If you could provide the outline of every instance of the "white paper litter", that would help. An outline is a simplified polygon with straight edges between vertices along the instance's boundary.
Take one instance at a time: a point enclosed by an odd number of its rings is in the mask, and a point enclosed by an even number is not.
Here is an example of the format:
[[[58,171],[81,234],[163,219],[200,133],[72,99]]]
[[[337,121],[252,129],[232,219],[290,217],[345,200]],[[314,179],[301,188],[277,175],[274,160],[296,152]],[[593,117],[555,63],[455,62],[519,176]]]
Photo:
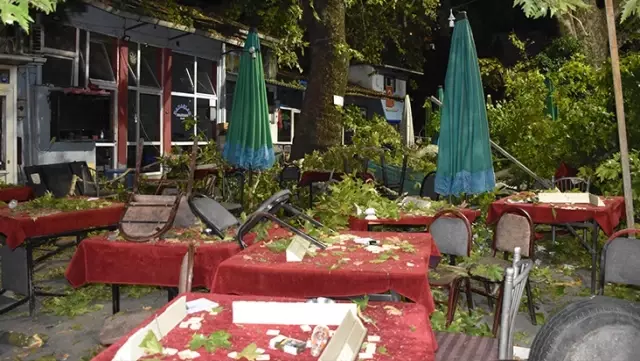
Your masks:
[[[380,342],[380,336],[374,335],[369,335],[367,339],[368,342]]]
[[[265,353],[265,349],[259,348],[257,348],[256,351],[256,353],[261,354]]]
[[[300,327],[303,332],[311,332],[312,329],[311,328],[309,325],[301,325]]]
[[[179,328],[189,328],[190,324],[187,322],[182,322],[179,324]]]
[[[374,241],[374,239],[367,237],[361,237],[363,238],[358,237],[353,240],[355,243],[365,245],[369,245],[371,241]]]
[[[369,343],[366,345],[365,352],[366,354],[370,354],[371,355],[375,354],[376,350],[376,344],[374,343]]]
[[[409,267],[413,267],[416,265],[410,262],[408,262],[405,264]]]
[[[163,355],[172,356],[177,354],[178,352],[178,350],[173,348],[163,348]]]
[[[219,306],[219,304],[204,298],[198,298],[200,299],[193,300],[186,303],[187,309],[187,314],[191,314],[205,311],[209,311]]]
[[[266,361],[270,360],[270,355],[266,354],[261,354],[256,357],[256,361]]]
[[[373,359],[373,355],[371,354],[363,353],[359,353],[358,359],[366,360],[367,359]]]
[[[276,336],[280,334],[280,330],[279,330],[269,329],[271,330],[267,330],[266,335],[272,336]]]
[[[181,351],[178,353],[178,357],[182,360],[190,360],[201,356],[200,355],[198,352],[189,350],[188,349],[186,350]]]
[[[201,324],[199,323],[192,323],[189,328],[192,330],[199,330],[201,328]]]
[[[227,356],[232,359],[237,359],[238,357],[238,352],[232,351],[234,352],[230,352]]]

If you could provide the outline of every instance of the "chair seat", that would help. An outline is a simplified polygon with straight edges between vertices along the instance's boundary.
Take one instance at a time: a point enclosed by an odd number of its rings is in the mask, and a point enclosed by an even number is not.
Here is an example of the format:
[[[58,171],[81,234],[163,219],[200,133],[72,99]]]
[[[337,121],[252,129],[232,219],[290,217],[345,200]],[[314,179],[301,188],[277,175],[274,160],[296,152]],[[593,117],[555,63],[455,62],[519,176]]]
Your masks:
[[[435,361],[498,361],[498,352],[499,342],[497,338],[471,336],[460,333],[456,333],[436,332],[436,337],[438,345],[438,349],[436,353]]]
[[[239,212],[240,212],[243,210],[243,206],[241,204],[237,203],[220,202],[221,205],[227,210],[232,213]]]
[[[428,277],[430,286],[439,287],[444,287],[449,286],[458,279],[463,278],[468,276],[467,270],[461,267],[446,265],[438,265],[437,268],[428,272]]]
[[[472,265],[468,269],[470,276],[478,278],[483,278],[487,279],[487,277],[483,275],[476,271],[477,267],[483,265],[488,265],[486,266],[493,265],[500,266],[502,270],[502,274],[504,274],[504,269],[512,265],[511,261],[496,257],[482,257]],[[488,280],[494,282],[502,282],[502,277],[500,277],[500,280]]]

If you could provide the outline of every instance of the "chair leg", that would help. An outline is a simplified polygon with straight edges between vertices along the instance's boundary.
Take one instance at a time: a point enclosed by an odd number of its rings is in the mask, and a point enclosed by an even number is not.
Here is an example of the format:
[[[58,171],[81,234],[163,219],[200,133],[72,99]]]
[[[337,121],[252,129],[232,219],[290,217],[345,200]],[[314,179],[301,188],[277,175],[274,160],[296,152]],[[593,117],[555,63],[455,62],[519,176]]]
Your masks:
[[[448,292],[449,292],[448,299],[448,305],[446,321],[446,328],[452,323],[455,313],[457,306],[459,296],[460,292],[460,281],[454,281],[450,286]]]
[[[532,294],[531,287],[529,279],[528,278],[525,287],[527,295],[527,302],[528,306],[529,314],[531,321],[534,326],[537,325],[536,315]]]
[[[487,299],[489,307],[489,308],[493,308],[493,297],[489,296],[491,295],[491,283],[483,280],[485,291],[487,294]]]
[[[471,282],[469,278],[465,278],[465,290],[468,310],[470,313],[472,309],[473,311],[473,302],[472,295]]]
[[[493,337],[496,338],[498,334],[499,326],[501,317],[502,307],[502,301],[504,289],[505,288],[501,285],[499,290],[498,297],[497,297],[493,323],[492,332]]]
[[[552,246],[555,246],[556,242],[556,228],[555,226],[551,226],[552,240]]]

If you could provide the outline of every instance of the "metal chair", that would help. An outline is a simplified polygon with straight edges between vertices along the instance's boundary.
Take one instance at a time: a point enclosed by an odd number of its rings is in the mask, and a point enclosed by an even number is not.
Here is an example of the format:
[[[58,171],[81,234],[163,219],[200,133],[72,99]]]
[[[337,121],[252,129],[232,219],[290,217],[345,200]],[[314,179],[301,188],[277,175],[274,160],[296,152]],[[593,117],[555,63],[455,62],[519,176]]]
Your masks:
[[[610,283],[640,286],[640,240],[624,237],[629,234],[633,234],[640,233],[640,229],[626,229],[617,232],[612,235],[604,246],[602,252],[600,270],[600,287],[599,294],[604,295],[605,284]]]
[[[556,179],[555,177],[551,177],[552,184],[562,192],[568,192],[574,190],[578,190],[582,192],[589,192],[591,184],[590,183],[590,179],[586,179],[578,177],[564,177]],[[556,243],[557,228],[556,224],[551,226],[552,238],[552,245]],[[583,238],[586,243],[587,233],[586,228],[583,232]],[[577,237],[579,236],[575,232],[571,227],[564,227],[569,229]]]
[[[450,325],[454,318],[460,292],[460,288],[464,285],[469,311],[473,308],[470,280],[465,268],[455,266],[455,256],[469,257],[472,243],[472,233],[471,226],[468,220],[462,213],[457,210],[443,210],[436,214],[433,221],[428,227],[428,231],[432,236],[441,253],[450,257],[450,266],[439,265],[435,270],[430,270],[428,274],[430,287],[434,287],[447,289],[448,293],[446,324],[447,328]]]
[[[424,178],[421,185],[420,194],[421,197],[427,197],[436,202],[439,198],[439,194],[435,192],[435,180],[436,172],[429,172]]]
[[[517,315],[523,292],[533,265],[532,260],[522,260],[514,258],[513,264],[505,270],[505,276],[500,299],[500,338],[495,338],[474,336],[458,333],[436,332],[436,338],[438,345],[435,361],[480,361],[513,360],[513,347],[515,319]],[[519,255],[519,249],[513,253]]]
[[[285,166],[281,171],[279,177],[279,184],[281,189],[288,189],[291,184],[296,185],[299,183],[301,175],[301,171],[299,167],[293,164]]]
[[[512,263],[507,260],[508,253],[515,249],[519,249],[523,257],[534,259],[534,245],[535,235],[533,223],[528,213],[522,209],[518,208],[509,208],[501,216],[496,225],[492,245],[493,256],[489,257],[484,257],[479,260],[478,264],[483,265],[498,265],[506,268]],[[499,298],[499,291],[497,297],[491,289],[492,284],[495,285],[499,283],[480,276],[473,274],[475,264],[469,268],[471,279],[479,281],[484,284],[484,290],[473,289],[473,292],[486,296],[491,307],[494,298]],[[532,324],[536,325],[535,307],[534,306],[530,283],[527,281],[526,289],[528,309]],[[496,313],[492,330],[494,335],[497,335],[498,326],[498,317],[499,313]],[[495,257],[499,251],[503,253],[503,259]]]
[[[383,150],[380,154],[380,163],[382,175],[383,186],[388,189],[392,190],[393,192],[397,192],[397,195],[389,195],[394,199],[403,194],[404,188],[405,179],[407,171],[408,163],[408,155],[404,154],[402,165],[400,177],[398,183],[392,182],[389,180],[388,167],[385,160],[385,153]]]
[[[558,188],[562,192],[571,191],[575,189],[579,190],[582,192],[589,192],[590,188],[590,179],[586,179],[578,177],[564,177],[556,179],[552,176],[552,182],[554,186]]]
[[[501,307],[500,335],[499,340],[499,360],[509,360],[513,359],[514,333],[515,325],[515,321],[524,290],[529,286],[529,274],[533,267],[533,261],[529,259],[523,260],[514,257],[514,262],[513,267],[507,268],[505,272],[505,278],[502,295],[502,299],[499,303]],[[518,254],[518,251],[513,254]]]

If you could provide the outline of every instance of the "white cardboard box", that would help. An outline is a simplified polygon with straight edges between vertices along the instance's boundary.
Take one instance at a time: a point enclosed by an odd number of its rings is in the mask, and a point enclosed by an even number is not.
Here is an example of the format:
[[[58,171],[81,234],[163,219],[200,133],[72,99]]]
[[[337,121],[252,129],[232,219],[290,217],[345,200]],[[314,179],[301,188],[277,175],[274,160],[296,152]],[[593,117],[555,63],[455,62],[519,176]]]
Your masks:
[[[340,325],[348,312],[357,312],[356,304],[352,303],[332,303],[326,304],[298,302],[271,302],[249,301],[234,301],[232,304],[233,323],[240,324],[294,325]]]
[[[588,193],[572,193],[550,192],[541,192],[538,194],[538,198],[541,203],[560,204],[590,204],[596,206],[601,207],[605,206],[604,202],[598,196]]]

